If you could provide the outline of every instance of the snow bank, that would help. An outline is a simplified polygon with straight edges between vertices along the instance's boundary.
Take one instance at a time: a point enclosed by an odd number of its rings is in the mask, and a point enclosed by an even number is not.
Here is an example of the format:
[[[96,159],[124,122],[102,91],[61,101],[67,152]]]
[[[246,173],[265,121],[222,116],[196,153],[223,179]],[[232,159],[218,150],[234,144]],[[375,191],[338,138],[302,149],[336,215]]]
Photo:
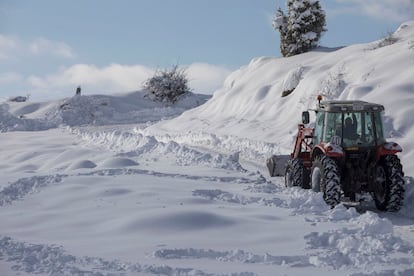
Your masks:
[[[202,152],[171,140],[163,142],[152,136],[147,136],[138,133],[125,131],[89,131],[85,129],[78,129],[74,128],[70,130],[81,138],[86,146],[91,145],[98,146],[124,154],[126,156],[132,156],[137,157],[146,154],[157,154],[161,156],[174,156],[173,160],[177,166],[193,166],[202,165],[229,170],[240,171],[246,171],[239,162],[239,156],[238,152],[231,154],[220,154],[222,153],[213,154]],[[134,162],[126,158],[117,158],[118,161],[112,160],[108,161],[100,166],[120,167],[128,165],[138,165]],[[122,161],[120,165],[113,164]]]
[[[215,92],[212,99],[202,106],[188,111],[173,120],[161,122],[147,129],[147,133],[153,135],[192,133],[210,133],[220,136],[229,136],[275,144],[275,147],[288,154],[291,150],[297,125],[300,121],[302,111],[314,107],[316,103],[316,96],[321,93],[326,99],[363,100],[383,104],[385,108],[386,135],[388,139],[400,143],[404,150],[401,156],[406,174],[414,175],[414,165],[411,161],[414,157],[414,116],[414,98],[412,92],[414,88],[414,79],[412,78],[414,33],[414,21],[403,24],[393,35],[396,41],[392,44],[386,44],[379,41],[336,49],[322,49],[287,58],[262,57],[253,59],[249,64],[232,73],[226,80],[223,87]],[[273,149],[269,148],[268,155],[273,154]]]
[[[270,152],[275,154],[282,153],[280,146],[274,143],[270,143],[262,141],[245,138],[233,135],[221,135],[200,131],[190,131],[182,133],[157,134],[151,135],[151,132],[146,129],[139,128],[135,128],[133,132],[144,136],[149,135],[154,137],[158,140],[167,143],[172,141],[181,144],[185,144],[201,148],[217,150],[230,154],[238,154],[243,159],[252,161],[257,163],[264,164]]]

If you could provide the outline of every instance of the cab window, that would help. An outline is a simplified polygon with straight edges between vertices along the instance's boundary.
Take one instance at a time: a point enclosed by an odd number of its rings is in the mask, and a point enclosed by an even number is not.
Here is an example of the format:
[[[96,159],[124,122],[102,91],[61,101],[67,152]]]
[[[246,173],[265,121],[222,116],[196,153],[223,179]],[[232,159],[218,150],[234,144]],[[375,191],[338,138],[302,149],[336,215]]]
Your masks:
[[[342,128],[342,113],[327,113],[326,118],[324,133],[323,137],[323,141],[327,142],[331,141],[332,136],[341,136]]]
[[[344,113],[343,140],[343,145],[347,147],[352,146],[375,146],[375,134],[373,120],[374,116],[372,112],[355,112],[353,113]]]
[[[318,112],[316,115],[316,121],[314,137],[314,142],[315,144],[319,144],[321,141],[322,136],[323,134],[323,130],[325,115],[327,113],[323,112]]]
[[[385,143],[384,132],[383,128],[382,115],[384,114],[379,113],[375,113],[373,114],[374,118],[375,126],[376,130],[377,142],[378,144],[382,144]]]

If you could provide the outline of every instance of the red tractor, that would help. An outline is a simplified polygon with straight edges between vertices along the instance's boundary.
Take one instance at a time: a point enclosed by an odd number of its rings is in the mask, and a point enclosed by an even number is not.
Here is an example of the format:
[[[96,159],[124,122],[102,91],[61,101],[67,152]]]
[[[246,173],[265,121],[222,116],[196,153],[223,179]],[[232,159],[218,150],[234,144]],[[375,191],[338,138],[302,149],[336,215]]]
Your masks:
[[[394,212],[399,211],[403,203],[404,195],[404,175],[400,161],[396,154],[402,150],[398,144],[386,141],[383,134],[383,127],[381,113],[384,109],[382,105],[360,101],[323,101],[318,97],[319,103],[316,109],[316,121],[314,127],[305,127],[309,122],[309,111],[302,112],[302,124],[298,124],[298,131],[293,152],[288,156],[273,156],[266,161],[271,176],[284,176],[286,187],[297,186],[317,192],[323,192],[325,202],[332,207],[340,203],[343,198],[356,202],[356,194],[370,193],[374,199],[376,207],[380,210]]]

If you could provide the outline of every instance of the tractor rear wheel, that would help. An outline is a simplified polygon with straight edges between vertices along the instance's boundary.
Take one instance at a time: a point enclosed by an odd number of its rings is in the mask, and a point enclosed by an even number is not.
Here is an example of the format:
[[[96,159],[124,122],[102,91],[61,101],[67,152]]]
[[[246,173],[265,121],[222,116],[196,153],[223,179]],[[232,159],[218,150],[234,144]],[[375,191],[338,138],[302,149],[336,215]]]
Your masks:
[[[288,187],[298,186],[301,187],[305,187],[307,184],[305,176],[306,175],[304,166],[302,160],[298,159],[299,158],[294,158],[288,162],[285,173],[285,186]]]
[[[377,209],[384,211],[396,212],[400,210],[403,203],[404,197],[404,174],[402,170],[402,166],[399,159],[396,155],[386,155],[381,158],[375,172],[375,179],[374,190],[372,194],[376,205]]]
[[[341,192],[340,179],[338,167],[334,160],[324,155],[319,155],[321,156],[317,156],[313,162],[311,173],[311,186],[313,191],[318,192],[323,192],[323,196],[326,203],[333,208],[335,206],[340,203],[341,196]]]

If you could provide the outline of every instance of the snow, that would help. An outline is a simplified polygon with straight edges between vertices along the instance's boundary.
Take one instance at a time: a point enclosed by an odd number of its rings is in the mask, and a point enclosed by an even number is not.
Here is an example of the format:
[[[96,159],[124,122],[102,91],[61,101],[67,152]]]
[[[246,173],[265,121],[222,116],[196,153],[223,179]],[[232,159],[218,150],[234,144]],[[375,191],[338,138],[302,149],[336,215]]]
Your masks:
[[[0,184],[0,275],[345,275],[414,275],[414,166],[412,162],[414,153],[413,87],[412,71],[414,60],[414,22],[406,22],[395,33],[396,43],[379,47],[381,41],[335,49],[323,49],[288,58],[261,57],[232,73],[212,98],[191,94],[175,105],[166,106],[146,99],[141,91],[111,96],[91,95],[46,102],[6,102],[0,105],[0,169],[2,177]],[[404,205],[398,213],[379,212],[368,194],[358,209],[341,204],[332,209],[326,205],[321,194],[306,190],[284,187],[284,178],[269,178],[264,162],[271,154],[290,153],[301,111],[314,107],[319,92],[329,99],[359,99],[384,104],[387,141],[399,143],[403,150],[400,155],[406,176]],[[289,95],[281,96],[285,90],[291,90]]]

